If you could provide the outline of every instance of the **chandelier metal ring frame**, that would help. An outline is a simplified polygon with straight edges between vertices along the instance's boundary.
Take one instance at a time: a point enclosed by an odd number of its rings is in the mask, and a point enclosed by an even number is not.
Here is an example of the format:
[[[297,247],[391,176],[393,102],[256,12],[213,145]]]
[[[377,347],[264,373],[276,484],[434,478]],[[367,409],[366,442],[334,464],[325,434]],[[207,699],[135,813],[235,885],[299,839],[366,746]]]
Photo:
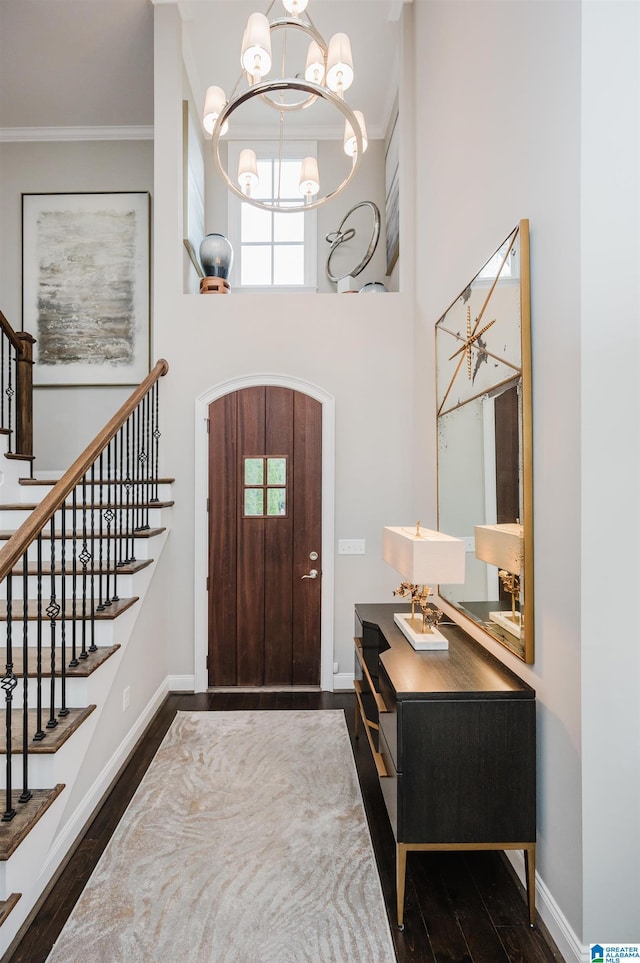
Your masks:
[[[269,22],[270,31],[292,28],[300,31],[305,35],[315,40],[322,52],[325,63],[328,55],[328,48],[323,37],[311,23],[295,18],[280,18]],[[317,99],[317,95],[309,95],[303,100],[290,103],[278,102],[271,99],[267,94],[262,94],[262,101],[279,111],[294,111],[307,108]]]
[[[331,90],[313,82],[298,78],[283,78],[278,80],[260,82],[231,98],[221,111],[215,122],[212,134],[212,149],[217,170],[224,180],[229,190],[243,201],[263,210],[282,213],[313,210],[341,192],[352,180],[358,170],[363,152],[363,138],[359,123],[353,111],[347,103]],[[311,201],[304,199],[298,204],[283,207],[278,203],[270,203],[247,195],[231,180],[220,158],[219,142],[222,128],[236,110],[252,99],[259,97],[268,101],[271,107],[282,108],[267,95],[287,90],[296,90],[316,98],[321,98],[337,109],[350,124],[356,141],[356,150],[352,160],[352,167],[346,177],[334,190]],[[300,109],[302,104],[298,105],[288,109]]]
[[[326,271],[328,279],[333,283],[337,283],[345,277],[356,277],[368,264],[376,249],[379,238],[381,223],[380,210],[373,201],[363,201],[353,206],[342,220],[337,230],[326,235],[326,241],[332,244],[327,258]],[[355,211],[363,207],[368,207],[373,212],[373,225],[371,237],[365,254],[356,267],[339,276],[334,276],[331,272],[331,257],[342,243],[352,239],[357,232],[352,227],[343,233],[343,228],[345,224]]]

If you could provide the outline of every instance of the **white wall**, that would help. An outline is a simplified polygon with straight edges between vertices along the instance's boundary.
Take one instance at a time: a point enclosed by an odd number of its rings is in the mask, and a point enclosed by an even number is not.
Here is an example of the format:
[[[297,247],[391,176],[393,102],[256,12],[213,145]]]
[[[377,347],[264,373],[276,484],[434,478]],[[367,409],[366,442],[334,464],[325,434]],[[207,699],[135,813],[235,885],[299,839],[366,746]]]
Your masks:
[[[582,794],[584,890],[584,942],[639,940],[640,872],[640,650],[635,609],[640,583],[640,563],[638,558],[640,467],[639,325],[640,309],[640,4],[586,0],[583,4],[582,45],[583,104],[582,109],[582,454]]]
[[[59,143],[0,143],[0,291],[0,308],[15,329],[20,330],[22,324],[21,285],[21,193],[129,191],[153,191],[153,141],[96,141]],[[34,445],[36,470],[66,469],[129,395],[132,388],[38,388],[34,391]]]
[[[177,476],[170,562],[173,587],[168,629],[173,642],[170,670],[174,675],[193,671],[193,632],[194,528],[207,525],[205,504],[194,505],[195,399],[220,383],[247,375],[276,374],[302,379],[323,389],[335,399],[336,430],[335,541],[340,538],[366,538],[366,556],[335,556],[335,657],[342,673],[353,671],[353,603],[390,597],[397,576],[381,559],[381,527],[410,517],[411,465],[412,319],[411,302],[400,293],[367,298],[332,294],[195,296],[182,294],[181,213],[180,203],[181,153],[178,137],[183,78],[176,52],[180,50],[180,18],[174,7],[161,5],[155,9],[156,59],[167,67],[156,74],[155,179],[157,184],[155,246],[155,341],[158,354],[167,358],[171,369],[162,387],[164,397],[163,440],[168,457],[166,471]]]
[[[422,158],[415,199],[417,215],[416,424],[423,418],[426,443],[417,462],[417,476],[426,478],[424,502],[434,515],[435,434],[433,412],[433,324],[520,219],[529,217],[531,236],[534,437],[535,589],[535,664],[528,668],[498,645],[488,646],[538,691],[538,870],[548,891],[579,940],[583,926],[581,808],[580,483],[580,4],[575,2],[455,2],[420,0],[414,4],[416,58],[425,65],[415,109],[416,156]]]

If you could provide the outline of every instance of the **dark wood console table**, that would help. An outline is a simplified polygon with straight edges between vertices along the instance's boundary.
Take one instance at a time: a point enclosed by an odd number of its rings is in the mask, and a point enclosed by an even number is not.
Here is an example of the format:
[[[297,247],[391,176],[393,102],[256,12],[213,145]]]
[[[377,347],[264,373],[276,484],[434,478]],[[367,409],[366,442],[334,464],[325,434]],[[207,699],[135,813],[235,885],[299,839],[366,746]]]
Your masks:
[[[416,652],[394,623],[392,614],[408,607],[393,603],[356,605],[356,736],[361,719],[373,754],[396,843],[397,925],[403,926],[406,861],[408,851],[515,849],[524,851],[529,922],[534,925],[535,904],[536,771],[535,691],[456,625],[444,623],[438,626],[450,641],[448,651]]]

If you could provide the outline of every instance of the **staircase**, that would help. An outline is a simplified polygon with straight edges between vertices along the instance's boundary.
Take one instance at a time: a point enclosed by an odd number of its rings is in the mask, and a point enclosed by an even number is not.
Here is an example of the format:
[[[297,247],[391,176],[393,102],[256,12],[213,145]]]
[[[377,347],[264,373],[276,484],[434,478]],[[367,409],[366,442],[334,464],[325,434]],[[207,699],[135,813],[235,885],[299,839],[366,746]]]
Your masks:
[[[133,687],[145,680],[120,672],[128,649],[136,645],[135,628],[170,528],[172,479],[158,477],[159,420],[158,380],[169,369],[165,361],[161,362],[61,479],[32,478],[32,457],[12,452],[11,430],[0,429],[0,657],[6,737],[0,739],[0,958],[18,938],[151,718],[158,700],[151,700],[143,716],[128,723],[126,714]],[[114,741],[103,734],[111,730],[123,730]]]

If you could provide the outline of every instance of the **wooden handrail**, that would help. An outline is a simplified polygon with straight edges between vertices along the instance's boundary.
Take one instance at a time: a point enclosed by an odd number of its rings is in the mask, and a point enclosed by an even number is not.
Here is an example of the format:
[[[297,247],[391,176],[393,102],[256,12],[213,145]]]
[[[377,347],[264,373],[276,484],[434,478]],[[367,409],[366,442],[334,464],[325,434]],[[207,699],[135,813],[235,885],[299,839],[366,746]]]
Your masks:
[[[15,349],[19,352],[21,351],[21,341],[9,322],[0,310],[0,326]]]
[[[6,577],[57,510],[61,507],[69,493],[74,489],[107,446],[155,383],[168,372],[169,366],[166,360],[160,359],[148,375],[108,423],[98,434],[12,536],[0,552],[0,581]]]

